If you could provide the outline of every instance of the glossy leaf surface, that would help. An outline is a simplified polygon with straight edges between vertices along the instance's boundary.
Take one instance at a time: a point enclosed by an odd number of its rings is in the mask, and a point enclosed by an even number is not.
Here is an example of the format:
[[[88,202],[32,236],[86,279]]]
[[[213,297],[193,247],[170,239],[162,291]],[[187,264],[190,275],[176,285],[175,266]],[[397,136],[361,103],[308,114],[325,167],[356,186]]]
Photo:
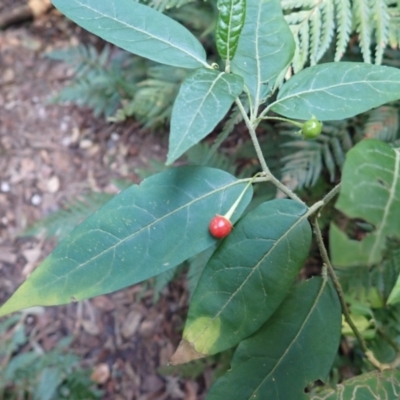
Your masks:
[[[320,120],[339,120],[351,117],[386,103],[400,98],[400,70],[397,68],[360,63],[344,62],[337,63],[325,63],[305,69],[294,76],[284,84],[279,92],[277,100],[270,106],[271,110],[286,117],[307,120],[314,116]]]
[[[387,144],[377,140],[371,139],[360,142],[347,153],[342,176],[342,185],[340,195],[336,204],[337,208],[349,217],[363,220],[375,227],[359,241],[350,239],[347,235],[334,225],[331,226],[330,235],[330,246],[333,264],[339,267],[362,266],[373,266],[382,260],[388,238],[400,240],[400,150],[393,149]]]
[[[221,57],[225,60],[231,60],[236,52],[240,34],[244,24],[246,7],[246,0],[218,0],[217,6],[219,11],[216,33],[216,42],[218,51]]]
[[[243,90],[243,81],[241,77],[236,75],[224,73],[216,70],[203,68],[197,70],[184,81],[180,89],[174,104],[171,119],[171,128],[169,140],[169,148],[167,164],[170,164],[183,154],[183,153],[210,133],[228,112],[232,104]]]
[[[91,0],[52,0],[54,6],[70,19],[88,31],[121,48],[137,55],[165,64],[185,68],[197,68],[203,66],[207,66],[205,50],[195,36],[184,27],[175,21],[150,7],[131,0],[109,0],[105,1]]]
[[[341,384],[337,385],[337,390],[327,390],[317,395],[311,396],[311,400],[360,400],[381,399],[394,400],[399,398],[400,390],[400,371],[396,370],[389,370],[382,372],[375,371],[363,374],[354,378],[345,381]]]
[[[228,210],[246,186],[246,182],[238,182],[232,175],[217,169],[202,167],[182,167],[168,170],[146,179],[139,185],[134,185],[120,193],[67,236],[0,309],[0,315],[36,305],[54,305],[68,303],[73,300],[79,300],[114,291],[144,280],[169,269],[216,243],[208,231],[208,223],[215,214],[223,214]],[[249,188],[234,215],[233,222],[241,214],[250,200],[253,189]]]
[[[307,209],[303,204],[286,199],[281,199],[263,203],[240,220],[231,233],[221,244],[211,258],[206,267],[195,290],[190,306],[187,320],[183,334],[183,339],[172,361],[178,363],[188,361],[186,357],[200,357],[207,354],[214,354],[233,346],[256,331],[272,314],[286,296],[308,255],[311,239],[311,229],[306,215]],[[197,354],[186,354],[189,345]]]
[[[304,388],[317,379],[325,380],[329,372],[339,345],[341,321],[341,307],[337,296],[332,286],[320,278],[314,278],[295,287],[273,315],[261,328],[257,333],[240,343],[234,355],[231,365],[231,369],[214,384],[206,400],[234,399],[239,400],[264,399],[305,399],[309,398],[304,392]]]
[[[234,58],[232,59],[231,68],[234,73],[242,76],[248,89],[253,99],[253,103],[259,103],[261,99],[265,97],[268,91],[268,86],[273,87],[277,77],[285,67],[289,65],[294,55],[295,47],[293,36],[283,16],[279,0],[246,0],[246,11],[245,24],[240,36],[238,46]]]

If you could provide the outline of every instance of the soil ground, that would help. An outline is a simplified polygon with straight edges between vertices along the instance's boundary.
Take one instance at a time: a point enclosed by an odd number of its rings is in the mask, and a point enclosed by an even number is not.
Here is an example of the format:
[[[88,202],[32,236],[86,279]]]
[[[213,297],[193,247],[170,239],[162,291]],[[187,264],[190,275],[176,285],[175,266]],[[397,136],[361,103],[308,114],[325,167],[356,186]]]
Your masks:
[[[25,228],[89,190],[117,193],[117,189],[112,183],[113,178],[123,178],[138,182],[137,168],[146,167],[150,159],[165,160],[166,136],[141,130],[139,125],[132,120],[121,124],[110,124],[100,118],[96,120],[90,111],[67,105],[50,105],[48,99],[68,83],[72,73],[66,65],[46,58],[46,52],[60,48],[65,48],[83,41],[96,43],[97,39],[81,31],[53,10],[34,21],[0,31],[0,304],[6,300],[33,270],[52,250],[54,243],[37,238],[29,239],[18,237]],[[185,379],[172,375],[160,375],[157,367],[166,365],[178,342],[187,305],[187,294],[183,279],[174,282],[165,289],[159,302],[153,305],[153,292],[149,286],[137,285],[107,296],[102,296],[76,304],[36,310],[35,314],[26,317],[27,330],[33,335],[30,339],[48,352],[64,336],[73,335],[72,349],[81,357],[85,366],[95,368],[93,378],[104,392],[104,399],[123,400],[202,399],[210,384],[211,370],[209,366],[201,371],[197,379]],[[0,12],[15,5],[15,1],[4,0],[0,6]]]

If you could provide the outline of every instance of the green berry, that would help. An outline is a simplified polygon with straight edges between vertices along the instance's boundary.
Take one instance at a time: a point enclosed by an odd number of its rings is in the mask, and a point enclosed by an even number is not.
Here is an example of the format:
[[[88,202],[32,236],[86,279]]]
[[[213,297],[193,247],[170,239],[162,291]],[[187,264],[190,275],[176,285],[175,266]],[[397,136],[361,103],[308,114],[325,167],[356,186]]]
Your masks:
[[[304,123],[301,132],[304,138],[309,139],[313,139],[319,136],[322,130],[322,122],[313,117],[309,120]]]

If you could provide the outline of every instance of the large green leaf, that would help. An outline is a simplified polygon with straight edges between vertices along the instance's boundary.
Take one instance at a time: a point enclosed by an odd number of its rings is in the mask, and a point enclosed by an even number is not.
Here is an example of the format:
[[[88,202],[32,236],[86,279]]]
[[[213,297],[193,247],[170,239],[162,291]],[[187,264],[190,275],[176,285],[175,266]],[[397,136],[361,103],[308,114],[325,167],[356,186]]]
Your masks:
[[[221,57],[225,60],[231,60],[236,52],[240,34],[244,24],[246,7],[246,0],[218,0],[217,6],[219,10],[219,14],[217,23],[216,38],[217,49]]]
[[[247,214],[235,227],[233,231],[214,253],[207,265],[196,288],[191,302],[182,340],[172,362],[180,363],[209,354],[214,354],[233,346],[256,331],[272,314],[286,296],[308,255],[311,239],[311,231],[307,216],[307,207],[297,202],[286,199],[265,202]],[[192,350],[187,352],[188,347]]]
[[[400,398],[400,370],[388,370],[383,372],[374,371],[369,373],[366,373],[348,380],[338,385],[336,390],[326,390],[319,394],[311,396],[311,400],[370,400],[374,399],[379,400],[396,400]]]
[[[245,83],[253,99],[253,102],[256,106],[266,96],[268,89],[267,85],[273,86],[277,77],[290,63],[294,55],[295,47],[293,36],[283,16],[279,0],[246,0],[246,11],[245,24],[240,36],[238,46],[234,57],[232,61],[231,68],[234,73],[243,76]]]
[[[369,223],[374,227],[373,231],[365,235],[361,241],[351,240],[347,235],[334,225],[331,226],[330,235],[330,245],[332,260],[335,266],[341,267],[362,266],[373,266],[382,260],[388,238],[400,239],[400,150],[391,148],[388,144],[374,139],[362,141],[347,153],[342,176],[342,185],[340,195],[336,205],[338,209],[351,218],[360,219]]]
[[[213,385],[206,400],[234,399],[239,400],[266,399],[298,400],[309,398],[304,392],[305,387],[317,380],[325,380],[328,374],[339,346],[341,322],[341,307],[336,293],[331,285],[321,278],[314,278],[295,287],[278,309],[256,334],[240,343],[233,357],[231,369]]]
[[[197,39],[184,27],[172,19],[149,7],[132,0],[52,0],[53,4],[64,14],[73,21],[85,29],[106,40],[130,52],[164,64],[185,68],[197,68],[203,66],[207,66],[205,50]]]
[[[143,181],[140,186],[134,185],[120,193],[73,231],[33,273],[8,301],[0,309],[0,316],[24,308],[36,305],[54,305],[67,303],[73,300],[79,300],[114,291],[141,281],[176,266],[188,258],[206,249],[217,241],[208,232],[208,223],[214,215],[226,213],[245,187],[245,182],[236,180],[232,175],[217,169],[202,167],[182,167],[168,170],[153,176]],[[249,187],[232,220],[237,219],[250,201],[252,191]]]
[[[240,76],[229,74],[211,69],[202,68],[195,71],[183,82],[173,107],[171,119],[171,129],[169,141],[169,148],[167,164],[170,164],[183,154],[187,150],[192,146],[197,143],[211,132],[226,114],[235,100],[243,90],[243,81]]]
[[[362,63],[342,62],[338,63],[325,63],[305,69],[294,76],[282,86],[276,101],[269,106],[271,110],[286,117],[307,120],[313,116],[321,120],[338,120],[345,119],[379,106],[383,104],[400,98],[400,70],[396,68]]]

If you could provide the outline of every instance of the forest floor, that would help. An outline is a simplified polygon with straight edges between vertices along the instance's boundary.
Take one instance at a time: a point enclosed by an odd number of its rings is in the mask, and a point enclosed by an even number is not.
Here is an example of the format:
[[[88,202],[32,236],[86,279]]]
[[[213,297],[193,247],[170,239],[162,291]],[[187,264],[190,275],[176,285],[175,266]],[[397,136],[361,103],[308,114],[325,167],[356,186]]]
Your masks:
[[[90,110],[81,109],[74,106],[49,104],[49,99],[71,80],[71,70],[65,64],[48,59],[45,53],[57,49],[63,49],[81,43],[98,43],[98,39],[92,37],[66,21],[61,15],[53,11],[32,21],[0,31],[0,304],[5,301],[54,247],[55,243],[41,238],[23,238],[19,235],[30,225],[88,191],[117,193],[112,179],[121,178],[138,182],[137,168],[147,168],[150,159],[164,160],[166,152],[166,135],[144,131],[133,121],[117,124],[109,124],[102,118],[94,118]],[[82,358],[82,365],[94,369],[93,379],[104,392],[103,399],[122,400],[203,399],[212,378],[212,362],[207,362],[191,378],[160,373],[159,367],[165,367],[179,340],[187,305],[187,293],[184,279],[178,279],[165,288],[159,301],[154,305],[152,286],[136,285],[112,294],[65,306],[36,309],[33,315],[23,314],[23,320],[30,335],[30,343],[35,342],[45,351],[49,351],[65,336],[73,336],[72,350]],[[14,3],[5,1],[0,8]],[[21,351],[30,350],[26,345]]]

